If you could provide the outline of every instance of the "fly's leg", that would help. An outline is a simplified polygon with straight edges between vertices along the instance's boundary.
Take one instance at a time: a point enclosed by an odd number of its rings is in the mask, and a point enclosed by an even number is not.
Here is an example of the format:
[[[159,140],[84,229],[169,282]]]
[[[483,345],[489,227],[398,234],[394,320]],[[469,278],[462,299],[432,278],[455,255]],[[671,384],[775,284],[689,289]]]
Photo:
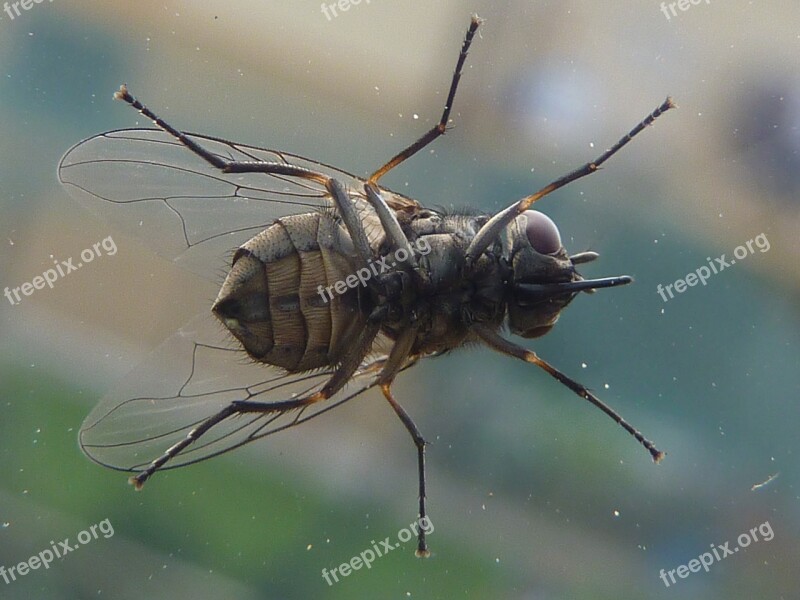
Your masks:
[[[374,257],[362,224],[344,187],[339,181],[321,173],[286,163],[261,161],[230,161],[208,151],[185,134],[176,129],[159,117],[129,93],[126,86],[122,85],[114,98],[124,101],[150,120],[158,127],[172,136],[194,153],[214,167],[225,173],[255,173],[276,174],[297,177],[313,181],[324,185],[331,196],[354,243],[363,267]]]
[[[174,128],[156,115],[129,93],[127,87],[123,84],[113,97],[127,103],[153,122],[157,126],[174,137],[192,151],[213,166],[227,173],[259,172],[302,177],[325,184],[328,177],[310,170],[282,163],[251,161],[233,161],[227,160],[208,151],[182,132]],[[445,132],[455,94],[467,54],[475,33],[482,21],[474,14],[466,34],[454,73],[445,107],[439,123],[410,146],[397,155],[370,176],[369,181],[375,183],[387,172],[423,148]]]
[[[417,557],[430,557],[425,537],[429,524],[426,511],[425,457],[425,447],[427,443],[414,422],[405,410],[394,398],[391,391],[391,382],[380,385],[385,397],[410,434],[417,448],[418,454],[419,498],[419,512],[418,545],[415,553]]]
[[[391,386],[395,376],[407,366],[417,332],[417,325],[411,322],[396,341],[377,381],[385,397],[410,434],[418,451],[419,501],[419,514],[418,545],[415,553],[417,557],[426,557],[430,556],[425,537],[426,533],[430,528],[426,510],[425,455],[425,447],[427,443],[412,419],[399,403],[395,400],[391,391]]]
[[[129,483],[133,485],[137,490],[141,490],[148,478],[165,464],[210,430],[216,425],[238,412],[233,402],[211,417],[210,417],[191,430],[183,439],[172,446],[156,459],[151,462],[146,469],[129,478]]]
[[[354,244],[361,263],[360,267],[367,267],[368,263],[374,258],[372,250],[369,245],[368,239],[363,225],[355,209],[354,204],[344,187],[337,179],[329,179],[326,183],[326,188],[331,195]]]
[[[419,151],[446,132],[449,117],[457,87],[460,80],[464,63],[475,33],[482,21],[477,15],[473,15],[470,25],[466,33],[453,76],[444,110],[439,123],[408,147],[391,159],[369,177],[369,182],[374,184],[389,171]]]
[[[228,418],[237,415],[251,413],[274,414],[303,409],[311,405],[328,399],[341,390],[357,369],[368,353],[373,342],[380,329],[380,323],[386,309],[378,308],[371,314],[365,327],[355,344],[353,350],[337,367],[321,390],[302,398],[268,403],[246,400],[234,401],[214,415],[203,421],[183,438],[150,463],[144,470],[129,478],[129,482],[138,490],[142,489],[143,485],[154,473],[213,428]]]
[[[364,186],[368,202],[375,210],[391,246],[390,250],[395,251],[402,249],[406,252],[408,258],[406,261],[411,268],[417,271],[418,267],[416,257],[407,238],[400,225],[393,210],[388,205],[382,196],[378,187],[373,182],[367,182]]]
[[[281,413],[306,407],[319,401],[328,399],[323,390],[307,397],[298,399],[271,403],[262,403],[247,401],[234,401],[214,415],[205,420],[195,427],[181,440],[169,448],[160,456],[151,462],[144,470],[129,478],[129,482],[138,490],[142,489],[146,481],[157,471],[209,431],[229,417],[241,414],[257,412],[265,414]]]
[[[677,106],[670,96],[664,102],[609,149],[593,161],[589,162],[552,182],[535,193],[520,200],[496,214],[484,225],[473,239],[468,248],[466,254],[467,264],[472,263],[516,216],[527,210],[533,203],[556,190],[576,180],[591,174],[599,170],[600,166],[615,154],[645,128],[653,123],[660,115]]]
[[[597,407],[610,417],[637,440],[640,444],[647,449],[655,463],[659,463],[664,458],[665,453],[657,449],[654,444],[628,423],[617,413],[598,398],[584,386],[560,372],[533,352],[504,338],[486,326],[480,325],[474,325],[473,330],[492,349],[504,354],[538,366],[578,395]]]
[[[374,309],[369,317],[365,326],[352,348],[347,353],[330,379],[318,394],[317,401],[327,399],[342,389],[356,371],[371,349],[372,344],[380,330],[381,325],[388,309],[382,306]]]
[[[172,136],[194,153],[219,170],[226,173],[265,173],[299,177],[318,182],[324,185],[331,179],[327,176],[295,165],[278,162],[256,161],[233,161],[225,159],[207,150],[193,140],[186,134],[176,129],[155,114],[129,93],[127,86],[123,84],[115,94],[114,98],[125,102],[149,119],[159,128]]]

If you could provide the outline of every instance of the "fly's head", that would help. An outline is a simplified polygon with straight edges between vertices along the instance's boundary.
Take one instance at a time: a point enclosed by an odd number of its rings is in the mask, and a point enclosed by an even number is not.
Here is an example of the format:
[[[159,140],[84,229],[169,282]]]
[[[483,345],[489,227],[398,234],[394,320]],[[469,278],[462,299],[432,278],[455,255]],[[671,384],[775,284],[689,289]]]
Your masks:
[[[580,291],[590,292],[598,288],[631,283],[631,278],[626,276],[589,280],[584,279],[576,270],[575,265],[596,259],[598,255],[593,252],[586,252],[570,256],[562,244],[558,228],[550,218],[538,211],[528,210],[515,218],[506,229],[504,244],[504,254],[511,268],[509,287],[508,318],[511,332],[529,339],[539,337],[547,333],[557,321],[560,313]]]

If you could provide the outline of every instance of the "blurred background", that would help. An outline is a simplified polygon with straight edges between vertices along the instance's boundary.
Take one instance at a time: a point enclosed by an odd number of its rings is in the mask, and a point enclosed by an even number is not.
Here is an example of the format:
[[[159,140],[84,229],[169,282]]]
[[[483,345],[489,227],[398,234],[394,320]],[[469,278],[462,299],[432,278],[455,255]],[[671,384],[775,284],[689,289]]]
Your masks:
[[[0,587],[1,598],[500,598],[516,599],[725,598],[797,598],[799,549],[800,249],[800,10],[794,1],[677,3],[572,1],[438,2],[374,0],[323,10],[319,1],[106,2],[53,0],[0,13],[0,288],[14,288],[112,234],[119,250],[14,303],[0,298],[0,564],[8,568],[107,518],[115,532]],[[448,134],[381,181],[431,206],[494,212],[599,154],[671,94],[679,104],[594,175],[555,193],[535,206],[556,220],[568,251],[595,250],[602,258],[581,270],[586,276],[633,275],[636,284],[575,299],[551,334],[528,345],[544,358],[588,386],[669,454],[657,467],[636,442],[599,412],[532,367],[477,348],[426,361],[398,382],[395,393],[429,440],[428,461],[431,560],[416,560],[413,541],[329,587],[321,575],[410,524],[416,515],[416,455],[408,434],[378,394],[369,394],[305,425],[213,461],[162,474],[136,495],[120,473],[101,468],[83,456],[76,442],[80,423],[100,398],[182,324],[208,308],[215,286],[177,268],[81,209],[58,184],[55,165],[69,146],[103,130],[148,124],[111,96],[121,83],[178,128],[306,155],[364,176],[438,121],[460,44],[473,11],[486,19],[467,59]],[[763,233],[770,245],[664,303],[656,291]],[[666,587],[660,575],[767,522],[774,535]]]

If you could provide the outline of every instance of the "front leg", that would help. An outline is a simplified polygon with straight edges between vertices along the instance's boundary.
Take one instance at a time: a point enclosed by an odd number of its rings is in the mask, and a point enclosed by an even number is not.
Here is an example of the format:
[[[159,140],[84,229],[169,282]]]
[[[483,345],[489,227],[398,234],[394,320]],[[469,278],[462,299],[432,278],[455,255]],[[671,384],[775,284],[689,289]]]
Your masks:
[[[367,181],[364,186],[368,201],[375,211],[382,225],[391,251],[396,252],[399,250],[404,250],[407,256],[406,262],[415,270],[418,270],[418,264],[408,239],[401,227],[394,212],[389,207],[375,184]]]
[[[538,366],[578,395],[593,404],[605,413],[621,426],[647,449],[655,463],[659,463],[664,458],[665,453],[657,449],[654,444],[628,423],[617,413],[598,398],[584,386],[560,372],[533,352],[504,338],[485,325],[474,325],[473,330],[488,346],[499,352]]]

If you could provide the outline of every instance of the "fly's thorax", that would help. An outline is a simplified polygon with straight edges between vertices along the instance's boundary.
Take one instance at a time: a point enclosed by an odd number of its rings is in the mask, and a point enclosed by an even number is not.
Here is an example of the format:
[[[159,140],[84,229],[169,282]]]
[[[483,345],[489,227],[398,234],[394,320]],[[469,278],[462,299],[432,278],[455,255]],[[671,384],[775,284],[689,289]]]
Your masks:
[[[482,225],[490,218],[485,215],[453,214],[445,214],[429,209],[422,209],[417,211],[410,218],[401,219],[401,223],[406,225],[410,232],[410,236],[416,236],[446,233],[451,233],[470,239],[474,237]]]
[[[333,217],[325,213],[310,213],[280,219],[239,248],[212,310],[254,360],[282,367],[290,371],[303,371],[335,364],[363,326],[366,317],[360,305],[360,291],[355,289],[343,294],[323,295],[319,290],[341,281],[354,271],[355,264],[354,253],[350,239]]]
[[[424,236],[418,239],[424,240],[430,249],[424,256],[418,256],[419,267],[425,272],[426,282],[424,293],[428,291],[432,292],[445,290],[454,286],[460,281],[463,274],[464,258],[466,248],[465,244],[460,242],[458,237],[450,233],[437,233]]]
[[[405,310],[400,312],[404,315],[413,314],[418,333],[414,351],[424,354],[448,350],[462,345],[469,337],[472,324],[478,322],[499,326],[505,314],[504,295],[504,270],[499,245],[493,245],[467,270],[466,250],[477,232],[489,217],[470,215],[443,215],[426,209],[425,214],[414,220],[406,232],[412,247],[419,246],[423,240],[427,251],[417,256],[419,268],[423,273],[423,278],[411,278],[420,284]]]
[[[571,301],[575,294],[569,293],[531,299],[518,291],[518,284],[552,284],[568,282],[580,279],[562,243],[558,229],[549,217],[536,211],[528,210],[515,218],[508,227],[504,239],[504,252],[512,273],[508,286],[509,295],[508,306],[509,327],[512,332],[526,338],[538,337],[548,332],[557,321],[561,310]]]
[[[406,232],[413,245],[415,240],[424,240],[429,248],[424,255],[418,257],[421,268],[425,270],[428,281],[428,288],[435,291],[463,283],[466,250],[469,244],[488,217],[456,214],[444,215],[429,209],[417,212]]]

